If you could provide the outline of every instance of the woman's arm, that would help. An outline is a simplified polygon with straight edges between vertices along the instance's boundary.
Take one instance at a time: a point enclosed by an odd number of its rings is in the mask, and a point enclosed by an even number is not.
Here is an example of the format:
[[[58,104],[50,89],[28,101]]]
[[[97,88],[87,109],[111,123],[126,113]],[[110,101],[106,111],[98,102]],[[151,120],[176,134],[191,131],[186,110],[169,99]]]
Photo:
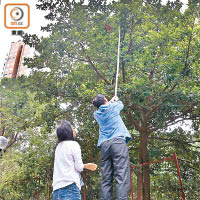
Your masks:
[[[80,147],[78,143],[75,143],[78,145],[74,145],[73,154],[75,165],[75,169],[79,172],[83,171],[83,169],[87,169],[93,171],[95,171],[97,167],[97,165],[93,163],[91,163],[83,164],[82,160],[81,151]]]
[[[73,153],[74,164],[76,171],[81,172],[83,171],[84,167],[84,165],[82,161],[81,150],[79,145],[78,142],[75,146],[74,144]]]

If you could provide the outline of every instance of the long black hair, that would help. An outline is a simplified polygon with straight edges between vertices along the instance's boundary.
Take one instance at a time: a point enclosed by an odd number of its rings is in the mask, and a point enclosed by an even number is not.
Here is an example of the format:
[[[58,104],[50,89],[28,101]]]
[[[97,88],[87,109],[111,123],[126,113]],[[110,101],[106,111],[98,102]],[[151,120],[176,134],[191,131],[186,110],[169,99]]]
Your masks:
[[[59,142],[72,140],[73,141],[75,140],[73,134],[73,130],[71,125],[69,121],[63,120],[62,120],[58,127],[57,126],[56,132]]]

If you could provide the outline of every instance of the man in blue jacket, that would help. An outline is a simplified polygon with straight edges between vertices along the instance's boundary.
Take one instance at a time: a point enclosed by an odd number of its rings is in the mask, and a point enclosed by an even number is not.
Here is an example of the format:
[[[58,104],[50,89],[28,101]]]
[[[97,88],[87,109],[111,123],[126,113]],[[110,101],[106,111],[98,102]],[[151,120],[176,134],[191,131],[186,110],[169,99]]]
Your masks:
[[[120,111],[122,110],[124,106],[122,102],[118,101],[118,97],[115,96],[108,102],[104,95],[98,94],[93,101],[93,105],[98,109],[94,113],[94,117],[99,125],[99,133],[98,146],[101,151],[101,165],[102,171],[101,194],[101,200],[112,200],[112,192],[113,176],[115,177],[116,183],[116,200],[128,200],[128,195],[130,188],[130,165],[128,148],[126,144],[131,138],[131,137],[120,115]]]

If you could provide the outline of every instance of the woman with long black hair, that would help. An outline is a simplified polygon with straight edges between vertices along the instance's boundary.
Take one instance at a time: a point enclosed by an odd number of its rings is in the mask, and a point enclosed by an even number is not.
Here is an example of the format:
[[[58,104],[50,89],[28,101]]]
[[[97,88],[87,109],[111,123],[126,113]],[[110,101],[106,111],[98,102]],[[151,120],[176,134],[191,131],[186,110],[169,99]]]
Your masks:
[[[96,171],[97,165],[92,163],[83,164],[82,160],[81,151],[80,145],[75,140],[76,134],[74,130],[68,121],[63,120],[58,127],[56,131],[59,143],[58,144],[55,151],[54,169],[53,176],[53,200],[81,200],[80,189],[81,191],[81,182],[80,173],[83,169],[87,169],[92,171]]]

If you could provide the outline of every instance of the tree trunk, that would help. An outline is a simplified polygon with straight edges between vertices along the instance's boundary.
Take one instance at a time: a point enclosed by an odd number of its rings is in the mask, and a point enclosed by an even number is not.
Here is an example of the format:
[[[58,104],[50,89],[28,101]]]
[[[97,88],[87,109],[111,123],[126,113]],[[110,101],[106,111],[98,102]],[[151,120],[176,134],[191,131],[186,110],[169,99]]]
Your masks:
[[[149,165],[146,165],[142,166],[142,177],[143,193],[143,197],[140,195],[137,200],[143,199],[144,200],[150,200],[150,170]],[[148,163],[149,162],[148,147],[148,134],[142,133],[141,132],[140,139],[140,143],[139,158],[140,164],[144,163]],[[139,186],[140,188],[142,187],[140,186]]]
[[[125,74],[125,62],[122,57],[122,69],[123,83],[127,82],[126,81]]]
[[[141,171],[137,171],[139,172],[136,172],[137,180],[137,200],[143,200],[143,186],[142,175]]]
[[[144,190],[143,197],[144,195],[144,200],[148,200],[152,199],[150,197],[150,170],[149,165],[145,166],[144,165],[143,172],[143,180]]]
[[[46,188],[47,186],[46,191],[47,189],[46,196],[46,200],[50,200],[50,179],[49,181],[50,177],[50,174],[48,174],[47,177],[46,182],[47,180],[47,184]]]

